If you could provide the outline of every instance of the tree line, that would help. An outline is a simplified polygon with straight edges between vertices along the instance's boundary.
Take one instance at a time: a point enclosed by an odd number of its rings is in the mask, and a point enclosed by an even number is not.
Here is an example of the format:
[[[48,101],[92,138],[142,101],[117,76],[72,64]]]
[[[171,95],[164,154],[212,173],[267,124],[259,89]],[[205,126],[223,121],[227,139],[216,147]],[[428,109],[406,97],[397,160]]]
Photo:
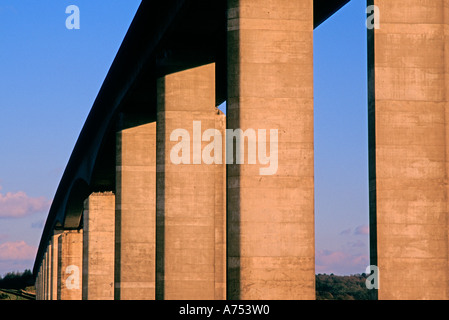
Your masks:
[[[367,289],[366,284],[367,275],[363,273],[361,274],[357,274],[345,276],[339,276],[332,274],[329,275],[325,274],[318,274],[315,276],[316,282],[316,300],[369,300],[372,298],[372,294],[371,290]]]
[[[27,269],[23,272],[9,272],[2,277],[1,275],[0,278],[0,288],[5,289],[24,289],[27,287],[34,286],[34,279],[31,270]]]

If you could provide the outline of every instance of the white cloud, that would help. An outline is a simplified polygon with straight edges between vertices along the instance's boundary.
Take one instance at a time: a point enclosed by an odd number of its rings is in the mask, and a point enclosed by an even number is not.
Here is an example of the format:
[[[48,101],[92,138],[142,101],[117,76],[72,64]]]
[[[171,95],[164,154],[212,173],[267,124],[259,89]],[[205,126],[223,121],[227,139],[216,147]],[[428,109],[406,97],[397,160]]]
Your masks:
[[[321,250],[316,253],[316,273],[325,273],[329,274],[332,273],[342,275],[346,275],[359,273],[363,273],[369,264],[369,259],[368,255],[364,254],[353,254],[343,251],[339,251]]]
[[[29,245],[24,241],[18,241],[14,242],[7,242],[0,244],[0,261],[11,261],[26,260],[30,260],[34,259],[37,249],[38,248]]]
[[[44,212],[48,211],[51,203],[52,202],[44,197],[38,197],[36,198],[28,196],[24,191],[20,191],[15,193],[9,192],[5,194],[0,193],[0,218],[19,218],[36,213],[40,212]]]

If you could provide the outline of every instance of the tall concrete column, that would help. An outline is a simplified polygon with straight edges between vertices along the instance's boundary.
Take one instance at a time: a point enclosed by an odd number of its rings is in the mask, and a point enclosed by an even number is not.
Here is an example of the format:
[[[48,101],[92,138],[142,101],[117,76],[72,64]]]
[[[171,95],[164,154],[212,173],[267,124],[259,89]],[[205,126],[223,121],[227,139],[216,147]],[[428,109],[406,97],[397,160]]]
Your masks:
[[[47,252],[45,252],[43,258],[43,286],[42,284],[43,289],[43,293],[42,298],[43,300],[47,300],[47,263]]]
[[[378,299],[448,299],[448,178],[448,94],[449,46],[448,41],[449,1],[395,0],[369,0],[366,4],[378,6],[380,14],[380,29],[368,30],[369,74],[370,185],[370,209],[371,263],[379,267]]]
[[[215,190],[215,242],[215,300],[226,300],[226,284],[227,280],[226,273],[226,211],[226,152],[226,117],[222,112],[217,109],[217,114],[215,117],[215,127],[220,133],[222,141],[222,160],[221,164],[214,164],[215,168],[214,186]]]
[[[38,273],[35,279],[34,286],[35,286],[36,300],[39,300],[39,291],[38,287],[39,279],[39,273]]]
[[[50,288],[50,300],[57,300],[57,294],[58,264],[58,240],[61,233],[61,231],[57,230],[55,230],[53,235],[51,239],[51,267],[52,273],[51,271]]]
[[[217,163],[221,168],[221,173],[214,163],[206,164],[202,152],[206,146],[219,141],[220,135],[216,130],[208,141],[202,141],[203,134],[207,129],[215,130],[217,117],[222,117],[217,112],[215,106],[215,64],[209,64],[167,75],[157,81],[158,94],[157,109],[157,281],[156,298],[169,300],[176,299],[223,299],[224,276],[220,271],[224,271],[224,265],[215,265],[224,263],[222,255],[224,250],[223,241],[224,233],[223,204],[219,198],[223,196],[223,181],[215,181],[216,177],[223,176],[224,165]],[[221,151],[216,148],[215,152]]]
[[[123,120],[122,128],[117,134],[116,201],[116,225],[115,300],[122,300],[135,299],[142,300],[147,299],[151,300],[155,299],[155,253],[156,247],[155,243],[156,223],[156,122],[141,124],[128,117]]]
[[[44,300],[44,290],[43,283],[44,283],[43,279],[44,275],[44,272],[43,261],[40,268],[40,274],[39,279],[40,277],[39,288],[39,296],[40,296],[39,300]]]
[[[45,300],[45,266],[44,259],[42,260],[41,271],[41,285],[40,283],[41,291],[41,300]]]
[[[83,246],[83,234],[82,230],[65,230],[60,236],[58,240],[58,300],[82,300],[82,268]]]
[[[228,0],[228,24],[227,29],[228,51],[228,74],[227,129],[255,130],[255,137],[266,128],[267,140],[264,144],[269,155],[271,137],[270,130],[277,130],[278,144],[272,144],[279,149],[270,152],[278,158],[277,170],[262,175],[260,169],[269,166],[262,164],[260,154],[255,164],[249,164],[248,156],[249,148],[245,144],[245,160],[243,164],[236,164],[236,157],[227,167],[228,255],[228,299],[315,299],[314,200],[313,113],[313,0]]]
[[[52,260],[51,253],[52,251],[51,242],[47,245],[47,250],[45,256],[45,266],[46,270],[45,275],[46,280],[45,281],[45,300],[51,300],[51,280],[52,276],[51,261]]]
[[[114,300],[114,270],[115,248],[115,195],[111,192],[105,192],[103,193],[94,193],[89,196],[84,203],[83,220],[83,255],[82,296],[83,300]]]
[[[41,263],[40,272],[40,300],[44,300],[45,299],[44,294],[44,288],[45,290],[44,283],[44,278],[45,270],[44,265],[45,267],[44,261],[45,255],[44,255]]]
[[[39,268],[38,274],[37,274],[35,286],[36,288],[36,300],[42,300],[41,296],[42,294],[42,290],[41,286],[42,280],[42,263]]]

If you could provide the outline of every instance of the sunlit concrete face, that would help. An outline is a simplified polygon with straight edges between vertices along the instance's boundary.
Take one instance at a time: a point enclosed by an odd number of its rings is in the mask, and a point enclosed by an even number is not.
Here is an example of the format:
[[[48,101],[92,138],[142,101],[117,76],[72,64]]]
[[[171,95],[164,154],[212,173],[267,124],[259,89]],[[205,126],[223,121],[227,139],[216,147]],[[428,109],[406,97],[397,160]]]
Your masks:
[[[53,235],[51,239],[51,267],[52,273],[51,271],[50,289],[51,291],[50,296],[50,300],[57,300],[57,294],[58,286],[57,288],[58,280],[58,240],[60,235],[62,231],[58,230],[55,230]]]
[[[49,262],[51,258],[50,256],[51,250],[51,244],[49,244],[46,251],[44,261],[44,300],[49,300],[49,275],[50,273]]]
[[[371,140],[370,161],[372,172],[370,179],[371,201],[371,245],[372,263],[379,266],[379,299],[448,299],[448,237],[447,198],[448,151],[447,144],[448,130],[447,126],[448,112],[447,104],[449,56],[448,43],[449,2],[428,0],[374,0],[367,3],[378,6],[380,14],[380,29],[369,30],[369,52],[371,59],[369,70],[370,99],[369,103]]]
[[[226,285],[227,281],[226,274],[226,197],[226,170],[225,161],[226,155],[225,151],[226,137],[226,116],[216,108],[215,123],[215,128],[221,133],[222,141],[222,160],[221,164],[214,164],[215,169],[214,184],[215,193],[214,196],[215,215],[214,219],[215,237],[215,296],[215,300],[226,300]]]
[[[216,125],[224,127],[223,116],[218,113],[215,107],[215,64],[209,64],[166,75],[157,81],[157,239],[157,277],[156,298],[169,300],[178,299],[224,299],[225,264],[224,255],[224,194],[223,185],[224,165],[202,163],[202,151],[209,142],[201,141],[202,130],[214,129]],[[181,129],[193,139],[187,142],[189,148],[173,154],[172,149],[179,143],[180,137],[171,135]],[[187,155],[187,162],[177,163],[178,154]],[[200,148],[196,149],[193,140],[199,133]],[[201,131],[194,133],[194,121],[201,124]]]
[[[272,175],[260,176],[259,165],[243,164],[231,164],[227,166],[228,272],[228,299],[315,299],[314,264],[314,179],[313,156],[313,0],[228,0],[228,80],[227,129],[278,129],[278,171]]]
[[[82,296],[83,300],[114,300],[114,275],[115,231],[115,195],[111,192],[103,193],[92,193],[84,203],[83,220],[83,271]]]
[[[116,170],[116,206],[115,287],[115,300],[151,300],[155,299],[155,253],[156,247],[155,243],[156,203],[156,122],[134,125],[132,120],[125,127],[117,133],[116,159],[117,163]]]
[[[315,299],[314,266],[313,78],[313,0],[228,0],[227,51],[227,119],[215,109],[215,73],[213,63],[167,75],[158,80],[157,122],[129,126],[117,132],[115,224],[115,299]],[[372,263],[379,267],[379,299],[448,299],[448,179],[449,167],[447,90],[449,86],[448,0],[370,0],[380,11],[380,29],[369,30],[370,222]],[[224,165],[173,164],[170,150],[176,143],[169,138],[174,129],[185,129],[192,138],[193,121],[200,121],[203,129],[216,128],[224,134],[225,121],[229,129],[278,130],[278,165],[275,174],[262,176],[258,166],[246,163]],[[51,274],[57,270],[58,298],[64,300],[81,299],[83,238],[82,229],[61,232],[57,240],[58,252],[55,256],[56,239],[49,244],[43,240],[39,253],[37,282],[39,300],[51,297]],[[196,156],[192,147],[188,154],[191,161]],[[56,255],[58,262],[57,269],[52,262]]]
[[[62,232],[58,240],[58,300],[82,300],[82,280],[83,236],[82,230],[70,230]]]

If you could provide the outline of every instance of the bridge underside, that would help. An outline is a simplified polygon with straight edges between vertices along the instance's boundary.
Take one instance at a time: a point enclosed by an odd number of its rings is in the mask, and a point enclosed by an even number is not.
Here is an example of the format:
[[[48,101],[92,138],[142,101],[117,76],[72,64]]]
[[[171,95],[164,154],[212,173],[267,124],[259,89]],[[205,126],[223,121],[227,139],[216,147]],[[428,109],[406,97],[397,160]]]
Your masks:
[[[143,184],[149,179],[157,179],[159,190],[151,189],[155,199],[163,199],[164,206],[174,205],[178,195],[168,196],[177,186],[169,177],[170,166],[160,148],[168,148],[168,140],[160,138],[180,124],[171,122],[170,114],[177,113],[192,123],[191,115],[200,113],[204,123],[212,123],[217,130],[223,130],[223,119],[212,110],[182,108],[183,98],[194,92],[207,100],[197,104],[217,106],[227,100],[229,109],[227,128],[257,127],[257,123],[244,120],[252,117],[251,103],[244,104],[254,98],[251,88],[240,82],[240,75],[250,82],[267,85],[259,101],[283,107],[282,113],[287,116],[295,105],[301,105],[300,113],[284,118],[287,135],[281,137],[288,145],[294,142],[302,147],[281,150],[291,159],[304,157],[304,163],[280,163],[280,177],[265,181],[273,187],[286,183],[286,191],[273,199],[271,215],[282,217],[276,226],[279,246],[265,249],[283,253],[282,257],[261,258],[257,245],[265,235],[263,223],[270,224],[270,220],[256,222],[261,203],[255,202],[244,219],[228,212],[228,237],[239,240],[228,240],[228,293],[220,270],[212,277],[215,284],[208,297],[253,298],[264,297],[251,289],[247,277],[253,277],[251,265],[258,264],[262,274],[271,268],[279,268],[282,261],[291,267],[283,271],[297,281],[284,292],[273,290],[268,282],[266,289],[274,293],[270,298],[314,298],[313,173],[313,71],[312,66],[313,30],[350,0],[306,0],[298,2],[282,0],[276,1],[231,0],[227,1],[193,0],[170,0],[166,1],[143,1],[117,54],[78,139],[51,206],[35,261],[34,274],[42,282],[41,271],[57,256],[55,247],[65,247],[73,259],[81,259],[83,255],[69,244],[84,243],[84,252],[95,252],[92,230],[96,228],[94,216],[103,206],[110,216],[112,202],[117,206],[115,219],[120,216],[122,225],[109,226],[105,238],[110,238],[112,232],[126,238],[114,247],[122,253],[116,255],[115,281],[122,285],[112,293],[116,299],[125,297],[136,282],[125,276],[133,266],[126,266],[125,256],[138,247],[144,252],[156,252],[157,267],[154,274],[143,285],[139,292],[149,297],[157,285],[165,289],[151,298],[181,298],[171,291],[173,279],[183,270],[172,270],[163,265],[179,258],[175,249],[160,251],[156,244],[187,243],[189,238],[176,238],[170,232],[175,229],[176,211],[154,212],[156,219],[153,223],[143,216],[127,220],[126,206],[129,201],[161,211],[160,204],[152,206],[142,200],[151,194],[126,193],[123,182],[130,177]],[[215,177],[205,189],[202,177],[194,178],[196,193],[215,189],[214,222],[196,232],[203,242],[211,231],[222,240],[216,240],[207,250],[226,254],[224,243],[226,224],[222,215],[226,202],[224,182],[228,183],[227,202],[234,212],[240,212],[243,201],[236,199],[249,190],[259,189],[267,198],[272,194],[250,176],[239,176],[238,169],[229,166],[226,179],[224,168],[204,172]],[[126,229],[125,222],[156,229],[156,234],[143,246],[133,239],[133,230]],[[138,144],[152,139],[156,148],[152,154],[157,163],[146,163]],[[279,44],[276,33],[285,38],[285,49],[296,53],[291,55],[270,54],[270,50]],[[284,85],[283,66],[277,63],[276,59],[287,59],[294,86]],[[267,113],[260,112],[258,121],[263,124],[263,119],[276,119],[280,110],[277,106]],[[226,264],[226,258],[216,254],[200,267]],[[304,192],[306,200],[287,204],[284,197]],[[270,20],[285,23],[280,30],[268,30],[265,24]],[[271,61],[274,70],[250,71],[254,62],[263,70],[265,61]],[[128,160],[124,152],[126,148],[141,156]],[[305,282],[295,270],[299,265],[308,275]],[[249,187],[236,190],[229,187],[236,181]],[[260,228],[255,234],[239,234],[246,228]],[[242,25],[251,20],[252,25],[234,30],[233,22]],[[199,86],[182,85],[179,79],[189,79]],[[304,131],[304,140],[295,141],[297,129]],[[306,214],[288,216],[287,211],[303,210]],[[251,53],[259,48],[263,51],[259,57],[251,57]],[[134,177],[130,166],[144,171]],[[165,170],[151,175],[154,165],[160,170],[160,164]],[[204,79],[214,84],[213,89],[204,87]],[[72,261],[59,257],[64,265],[71,265]],[[292,17],[297,21],[297,25],[284,22]],[[299,249],[290,241],[303,241]],[[295,121],[300,118],[308,120],[298,126]],[[245,49],[251,62],[240,55]],[[85,278],[85,283],[96,283],[93,278]],[[82,297],[90,297],[92,293],[82,291]],[[196,206],[192,212],[199,213],[202,208]],[[56,290],[53,297],[65,295]],[[261,10],[248,10],[252,5]],[[145,261],[139,261],[136,265],[143,266]],[[275,120],[270,126],[280,126]],[[242,173],[251,169],[242,167]],[[200,217],[191,215],[192,221]],[[196,92],[198,86],[205,90]],[[304,74],[300,81],[297,74]],[[293,169],[293,176],[286,173]],[[185,179],[193,179],[188,173]],[[244,111],[232,113],[239,108]]]
[[[315,299],[313,125],[313,30],[345,4],[348,0],[168,0],[164,1],[143,1],[104,82],[76,144],[53,201],[42,236],[34,267],[39,299],[293,299]],[[448,125],[449,8],[443,1],[401,0],[366,0],[381,11],[381,29],[368,28],[368,81],[370,212],[370,263],[379,267],[380,290],[373,291],[381,299],[448,299],[448,182],[449,170]],[[212,137],[217,146],[226,129],[267,130],[278,129],[270,140],[270,166],[231,162],[224,161],[223,154],[214,152],[213,162],[202,163],[198,156]],[[200,144],[185,153],[191,158],[179,160],[171,134],[179,128],[185,129],[180,136],[199,137]],[[75,290],[67,290],[66,272],[81,285]],[[226,117],[214,108],[225,101],[227,105]],[[204,138],[198,124],[213,131]],[[259,159],[266,165],[269,156],[258,153]],[[276,154],[275,170],[271,172],[271,159]],[[253,134],[266,143],[268,139],[258,132]],[[278,150],[271,154],[271,139]]]
[[[54,229],[76,229],[80,227],[83,201],[91,192],[115,190],[115,134],[125,116],[134,115],[142,124],[156,119],[156,79],[163,75],[214,62],[216,66],[216,105],[223,103],[227,96],[227,77],[226,46],[227,38],[226,1],[192,0],[173,0],[169,1],[143,1],[134,19],[91,110],[74,149],[55,196],[45,227],[36,259],[35,275],[44,251]],[[316,28],[350,0],[314,0],[314,26]]]

